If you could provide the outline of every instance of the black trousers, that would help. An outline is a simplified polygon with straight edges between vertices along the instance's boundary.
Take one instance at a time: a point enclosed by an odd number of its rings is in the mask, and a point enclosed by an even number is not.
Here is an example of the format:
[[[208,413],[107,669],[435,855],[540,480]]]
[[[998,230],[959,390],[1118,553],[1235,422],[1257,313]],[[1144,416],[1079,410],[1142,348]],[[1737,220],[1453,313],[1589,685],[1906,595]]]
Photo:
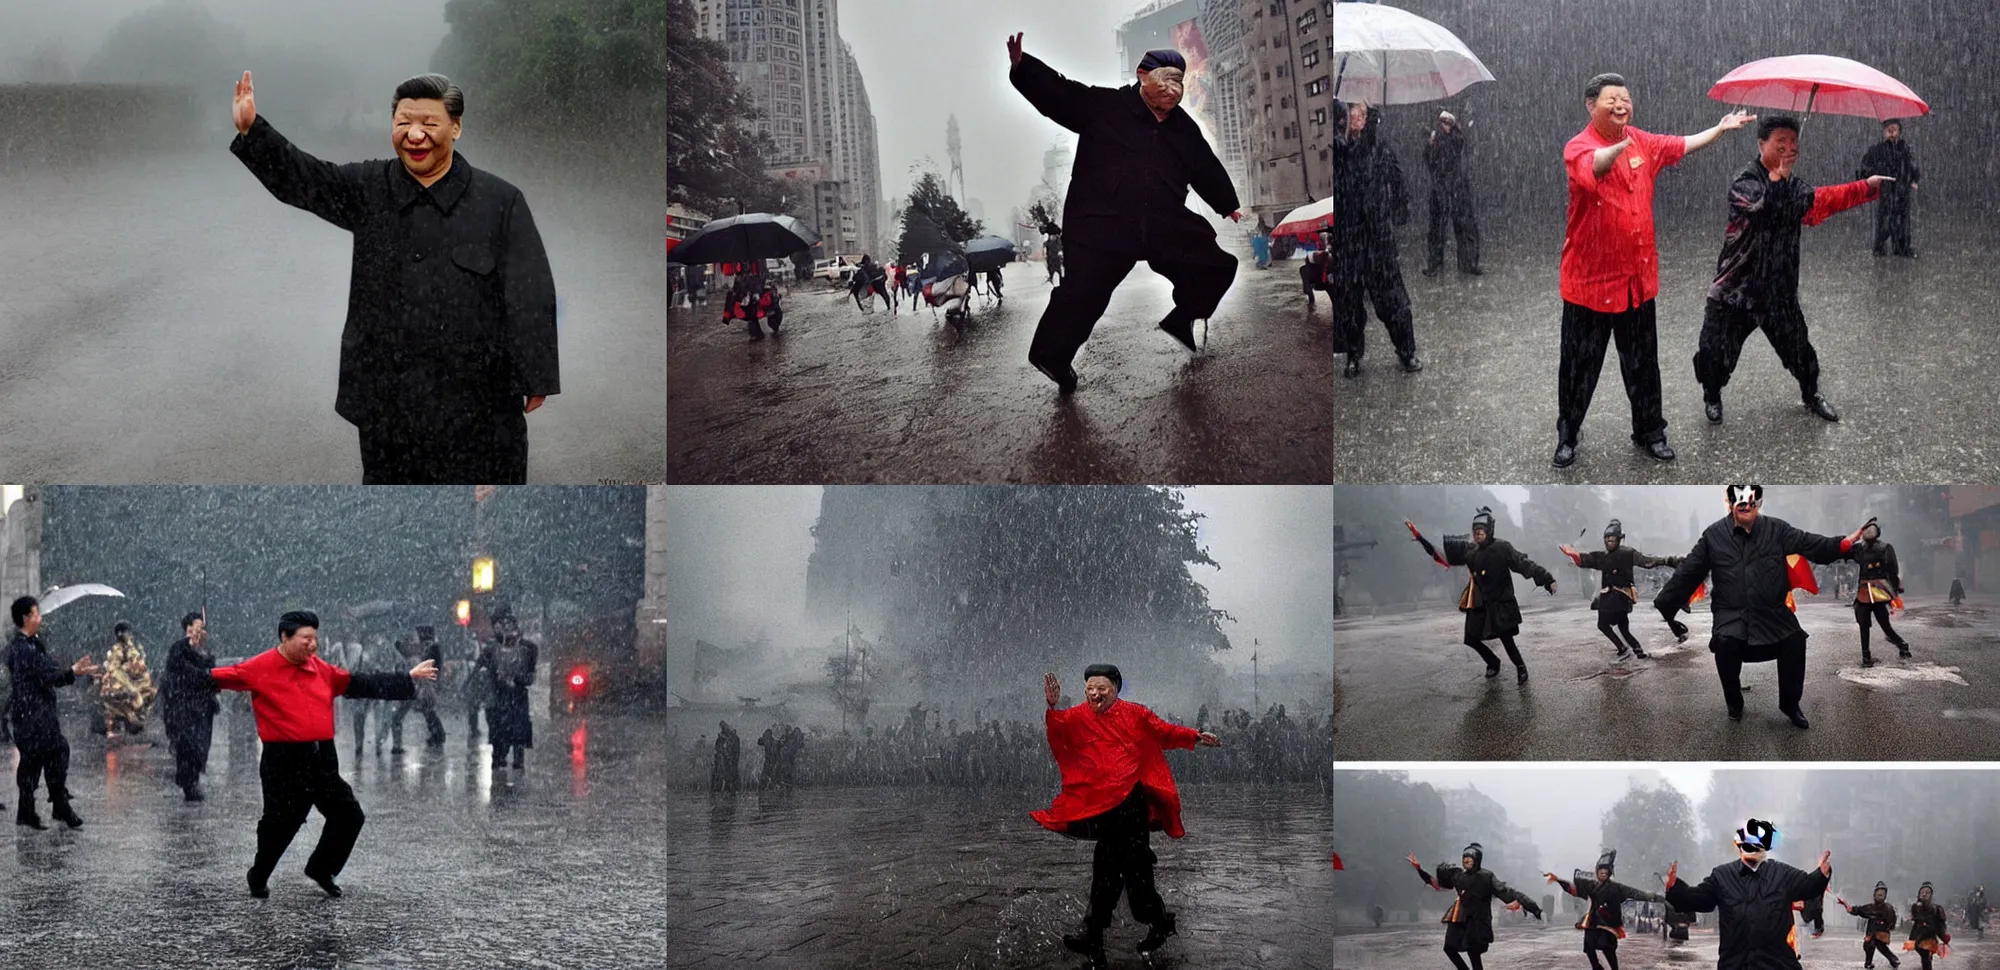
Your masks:
[[[512,398],[512,406],[483,414],[455,416],[438,427],[418,427],[410,421],[388,420],[358,425],[365,484],[526,484],[528,445],[526,419],[520,398]]]
[[[170,725],[168,731],[170,745],[175,761],[175,784],[185,790],[195,785],[206,771],[212,740],[212,721],[206,717],[192,722]]]
[[[266,742],[260,764],[264,809],[257,828],[258,846],[252,869],[262,879],[268,879],[311,810],[317,808],[326,821],[319,841],[304,869],[309,876],[332,878],[344,868],[366,818],[349,785],[340,777],[334,741],[311,742]]]
[[[1598,927],[1592,927],[1584,932],[1583,949],[1593,970],[1607,970],[1620,970],[1616,954],[1618,939],[1615,933]],[[1599,963],[1599,953],[1603,956],[1604,964]]]
[[[1338,267],[1329,277],[1328,290],[1332,311],[1336,352],[1344,352],[1352,359],[1359,359],[1365,354],[1367,314],[1363,297],[1372,304],[1378,319],[1384,324],[1399,357],[1406,358],[1416,353],[1412,305],[1399,267],[1393,257],[1363,257],[1364,265],[1357,272],[1345,266]]]
[[[1805,666],[1806,634],[1800,632],[1783,641],[1773,644],[1752,645],[1741,639],[1730,637],[1713,637],[1710,647],[1729,711],[1741,711],[1743,704],[1740,681],[1742,664],[1775,661],[1778,666],[1779,692],[1779,710],[1789,713],[1796,711],[1802,697]]]
[[[417,710],[425,720],[427,729],[427,745],[440,748],[446,741],[444,726],[437,713],[434,698],[413,698],[397,702],[390,726],[393,746],[400,747],[402,740],[402,721],[412,709]]]
[[[1872,967],[1874,954],[1879,951],[1892,964],[1899,961],[1886,943],[1871,936],[1864,940],[1864,963]]]
[[[1912,251],[1910,229],[1911,194],[1907,190],[1891,189],[1883,192],[1880,199],[1875,203],[1876,215],[1873,250],[1877,255],[1885,253],[1885,244],[1892,247],[1896,255],[1910,255]]]
[[[1086,926],[1100,931],[1110,925],[1122,891],[1135,921],[1151,925],[1167,918],[1163,901],[1155,887],[1154,868],[1157,858],[1149,846],[1148,810],[1141,788],[1136,785],[1126,798],[1110,811],[1071,826],[1070,833],[1096,839]]]
[[[1868,656],[1870,648],[1871,616],[1874,622],[1879,623],[1888,640],[1900,648],[1904,646],[1904,641],[1894,630],[1890,623],[1890,604],[1881,602],[1867,603],[1857,601],[1853,604],[1855,617],[1860,629],[1861,646],[1864,656]]]
[[[1574,444],[1590,405],[1598,382],[1608,343],[1615,341],[1632,414],[1632,440],[1641,445],[1664,440],[1667,423],[1663,415],[1661,381],[1658,363],[1655,302],[1649,299],[1639,306],[1619,313],[1603,313],[1565,301],[1563,307],[1559,376],[1559,439]]]
[[[1143,257],[1150,269],[1172,282],[1174,307],[1168,317],[1189,321],[1210,317],[1233,282],[1238,269],[1237,260],[1210,240],[1198,246],[1194,240],[1181,240],[1182,249],[1172,257],[1150,256],[1136,250],[1114,250],[1072,242],[1065,244],[1064,273],[1038,323],[1028,354],[1032,360],[1068,365],[1082,347],[1106,309],[1115,289]]]
[[[1477,653],[1489,668],[1498,668],[1500,662],[1498,656],[1483,643],[1486,625],[1486,615],[1484,609],[1474,609],[1464,613],[1465,620],[1463,642]],[[1516,667],[1525,667],[1525,663],[1512,635],[1498,636],[1510,660]]]
[[[1640,644],[1629,628],[1629,614],[1616,614],[1600,611],[1598,615],[1597,628],[1621,651],[1628,649],[1636,650],[1640,648]],[[1621,594],[1603,594],[1607,595],[1623,595]],[[1620,634],[1624,637],[1621,643]]]
[[[25,743],[16,742],[19,752],[19,764],[17,768],[17,783],[22,813],[32,811],[35,791],[40,783],[46,782],[50,802],[55,812],[62,813],[70,803],[70,794],[67,785],[67,773],[70,757],[70,749],[66,739],[59,736],[51,739],[38,739]]]
[[[1784,366],[1799,383],[1802,398],[1809,399],[1819,393],[1820,364],[1801,310],[1797,305],[1754,311],[1732,307],[1715,300],[1709,300],[1706,305],[1696,353],[1693,360],[1696,377],[1704,389],[1705,400],[1715,400],[1729,381],[1744,345],[1751,333],[1762,330]]]
[[[1463,190],[1452,191],[1433,187],[1430,197],[1427,266],[1432,268],[1441,267],[1444,261],[1447,223],[1455,240],[1458,267],[1465,272],[1479,267],[1479,232],[1470,192]]]

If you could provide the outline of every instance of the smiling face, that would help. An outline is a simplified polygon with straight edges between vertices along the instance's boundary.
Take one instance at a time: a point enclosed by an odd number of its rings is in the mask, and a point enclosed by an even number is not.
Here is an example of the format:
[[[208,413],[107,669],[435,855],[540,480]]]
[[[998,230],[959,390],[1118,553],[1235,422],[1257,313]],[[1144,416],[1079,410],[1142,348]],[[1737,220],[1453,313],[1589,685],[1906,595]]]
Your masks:
[[[1162,115],[1172,111],[1181,101],[1184,91],[1184,75],[1180,69],[1164,66],[1147,71],[1138,72],[1140,92],[1145,103],[1155,112]]]
[[[408,171],[420,181],[426,184],[447,172],[451,161],[454,143],[461,133],[461,122],[450,117],[443,100],[407,98],[396,102],[392,125],[392,145]]]
[[[1348,106],[1348,125],[1350,135],[1359,135],[1365,130],[1367,119],[1367,105],[1362,102],[1354,102]]]
[[[1767,170],[1776,170],[1789,166],[1796,161],[1799,153],[1797,132],[1785,128],[1775,128],[1759,143],[1761,161]]]
[[[1586,106],[1590,113],[1593,125],[1622,139],[1624,129],[1631,121],[1635,111],[1635,106],[1629,90],[1624,86],[1608,85],[1601,89],[1596,97],[1586,100]]]
[[[1118,697],[1119,686],[1105,676],[1094,676],[1087,679],[1085,687],[1086,701],[1093,711],[1101,714],[1107,712]]]
[[[318,639],[316,627],[299,627],[291,636],[281,639],[277,649],[285,660],[296,665],[303,664],[318,653]]]

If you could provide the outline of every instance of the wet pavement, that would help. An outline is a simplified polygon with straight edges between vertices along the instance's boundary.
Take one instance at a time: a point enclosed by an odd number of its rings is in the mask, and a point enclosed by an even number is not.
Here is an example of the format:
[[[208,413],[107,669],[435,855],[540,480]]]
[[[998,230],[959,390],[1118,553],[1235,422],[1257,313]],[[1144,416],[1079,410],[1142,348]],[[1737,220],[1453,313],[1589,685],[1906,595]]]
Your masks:
[[[207,154],[162,156],[64,172],[11,171],[0,199],[0,338],[0,480],[115,484],[157,482],[325,483],[361,480],[356,432],[333,409],[351,249],[350,235],[271,198],[222,144]],[[492,168],[524,190],[553,263],[560,303],[562,392],[529,417],[531,482],[658,481],[664,464],[664,352],[660,313],[665,288],[656,209],[497,163]],[[345,152],[306,145],[337,159],[378,157],[384,146],[370,142]],[[466,157],[484,165],[483,153],[469,145]]]
[[[1662,216],[1658,344],[1668,435],[1678,460],[1660,464],[1630,444],[1630,412],[1613,346],[1582,430],[1576,465],[1553,469],[1561,307],[1557,275],[1561,228],[1495,233],[1487,241],[1482,277],[1465,277],[1449,267],[1434,279],[1419,275],[1423,248],[1418,229],[1404,230],[1401,250],[1426,371],[1408,376],[1395,367],[1381,324],[1370,316],[1370,351],[1362,375],[1335,390],[1341,417],[1333,438],[1340,482],[1654,483],[1759,478],[1766,481],[1877,483],[1991,482],[2000,479],[2000,414],[1991,405],[2000,384],[2000,345],[1992,341],[1988,308],[2000,300],[2000,274],[1991,273],[1989,254],[2000,240],[1993,229],[1924,228],[1916,261],[1870,255],[1873,212],[1860,208],[1803,232],[1801,294],[1810,333],[1821,362],[1823,392],[1842,415],[1831,425],[1803,409],[1797,385],[1761,334],[1746,343],[1733,380],[1724,391],[1725,423],[1709,425],[1691,364],[1720,241],[1721,224],[1671,230]]]
[[[1324,483],[1333,481],[1333,364],[1329,319],[1293,307],[1299,283],[1294,269],[1257,270],[1245,247],[1238,279],[1220,307],[1203,353],[1195,356],[1155,326],[1171,305],[1168,283],[1141,265],[1126,279],[1078,359],[1079,389],[1068,399],[1026,362],[1027,347],[1052,289],[1039,262],[1006,267],[1004,303],[987,307],[975,296],[971,323],[962,335],[930,311],[863,314],[844,293],[803,283],[787,297],[782,336],[752,343],[740,323],[721,324],[721,292],[702,308],[669,310],[669,480],[678,483]]]
[[[1385,926],[1381,929],[1347,927],[1335,928],[1331,953],[1331,964],[1350,970],[1449,970],[1450,965],[1441,951],[1442,925],[1428,920],[1416,928]],[[1581,948],[1581,935],[1565,917],[1557,917],[1548,925],[1506,918],[1496,926],[1496,943],[1485,955],[1486,966],[1525,970],[1575,970],[1588,965]],[[1685,943],[1669,943],[1652,934],[1632,934],[1619,943],[1617,951],[1620,967],[1707,970],[1716,966],[1718,941],[1714,931],[1697,928]],[[1817,940],[1802,932],[1798,944],[1802,970],[1852,970],[1860,965],[1860,933],[1829,920],[1826,934]],[[1936,964],[1954,970],[1993,970],[2000,967],[2000,936],[1985,941],[1969,933],[1954,933],[1950,953]],[[1903,932],[1899,930],[1890,946],[1907,970],[1920,966],[1915,954],[1901,951]],[[1888,970],[1886,963],[1877,963],[1879,970]]]
[[[728,795],[677,792],[669,796],[669,811],[689,821],[668,852],[672,967],[863,968],[1069,968],[1086,964],[1062,946],[1059,936],[1080,927],[1087,894],[1092,843],[1065,839],[1038,826],[1025,813],[1046,803],[1041,793],[1009,799],[945,789],[819,789]],[[1148,965],[1133,949],[1144,933],[1123,908],[1106,936],[1112,967],[1346,968],[1326,959],[1333,879],[1327,858],[1333,811],[1323,795],[1305,788],[1183,786],[1186,838],[1153,837],[1158,888],[1178,920],[1178,932]]]
[[[72,731],[72,786],[83,829],[7,827],[14,849],[0,856],[0,965],[10,968],[377,968],[394,967],[619,968],[659,965],[669,943],[661,911],[668,825],[659,801],[656,756],[662,734],[654,724],[612,717],[539,722],[524,772],[491,771],[484,745],[468,753],[459,716],[445,718],[449,740],[443,753],[364,754],[360,759],[343,743],[342,766],[368,818],[341,883],[345,896],[330,900],[300,872],[322,825],[316,813],[280,863],[267,900],[251,899],[244,884],[261,806],[253,740],[230,742],[226,719],[219,719],[204,804],[186,804],[171,783],[174,764],[166,746],[114,748]],[[2,797],[11,823],[16,793],[10,784]]]
[[[1745,715],[1741,722],[1728,721],[1708,644],[1709,613],[1682,614],[1692,633],[1679,645],[1654,611],[1643,607],[1633,613],[1631,628],[1652,659],[1619,663],[1582,597],[1563,597],[1550,604],[1526,598],[1520,644],[1531,680],[1520,687],[1497,642],[1488,643],[1503,660],[1501,675],[1489,681],[1479,657],[1462,644],[1463,618],[1450,603],[1429,603],[1421,612],[1335,620],[1335,761],[1581,760],[1940,761],[1987,759],[2000,743],[2000,678],[1990,657],[2000,646],[2000,602],[1976,597],[1955,610],[1937,596],[1906,596],[1909,610],[1891,621],[1914,649],[1906,662],[1876,629],[1872,649],[1881,666],[1861,668],[1858,632],[1850,606],[1804,596],[1797,615],[1810,636],[1802,707],[1812,726],[1799,731],[1777,709],[1776,663],[1744,665]]]

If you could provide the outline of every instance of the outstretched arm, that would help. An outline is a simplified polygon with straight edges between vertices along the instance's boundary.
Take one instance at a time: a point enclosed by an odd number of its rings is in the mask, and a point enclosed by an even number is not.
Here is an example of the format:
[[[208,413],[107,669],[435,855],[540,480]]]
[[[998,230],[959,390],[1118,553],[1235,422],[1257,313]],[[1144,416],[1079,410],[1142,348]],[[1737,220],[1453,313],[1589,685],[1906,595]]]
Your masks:
[[[1557,581],[1547,569],[1534,562],[1517,547],[1510,546],[1509,567],[1518,574],[1534,581],[1536,585],[1543,588],[1553,595]]]
[[[1709,568],[1705,537],[1698,540],[1688,555],[1682,558],[1675,572],[1657,595],[1654,604],[1670,624],[1677,622],[1674,618],[1679,612],[1689,609],[1689,601],[1695,591],[1706,578]]]
[[[1807,532],[1788,525],[1780,537],[1781,548],[1788,554],[1796,554],[1815,564],[1830,564],[1847,557],[1853,544],[1859,540],[1860,528],[1846,537],[1829,537]]]
[[[1493,893],[1495,897],[1518,906],[1539,920],[1543,917],[1543,913],[1538,903],[1532,897],[1508,886],[1496,877],[1493,880]]]
[[[237,84],[235,116],[239,133],[229,148],[276,199],[310,212],[343,229],[352,230],[361,222],[361,165],[340,165],[322,161],[295,147],[255,111],[250,72],[246,71]]]
[[[407,673],[375,673],[349,674],[343,693],[350,698],[369,699],[407,700],[415,697],[415,680],[434,680],[437,672],[433,661],[427,659]]]
[[[1692,154],[1714,143],[1722,133],[1739,129],[1756,120],[1757,116],[1739,110],[1724,116],[1716,126],[1685,138],[1685,154]]]
[[[1071,131],[1081,133],[1088,117],[1087,107],[1092,91],[1091,87],[1067,78],[1034,56],[1023,53],[1021,41],[1023,35],[1018,33],[1009,38],[1007,46],[1011,63],[1009,78],[1014,87],[1042,114]]]
[[[1690,886],[1677,880],[1677,861],[1670,866],[1665,880],[1666,888],[1664,897],[1668,904],[1683,912],[1710,912],[1717,908],[1719,896],[1712,873],[1698,885]]]
[[[1635,564],[1641,568],[1650,569],[1665,567],[1678,567],[1685,557],[1676,556],[1660,557],[1654,557],[1635,550]]]

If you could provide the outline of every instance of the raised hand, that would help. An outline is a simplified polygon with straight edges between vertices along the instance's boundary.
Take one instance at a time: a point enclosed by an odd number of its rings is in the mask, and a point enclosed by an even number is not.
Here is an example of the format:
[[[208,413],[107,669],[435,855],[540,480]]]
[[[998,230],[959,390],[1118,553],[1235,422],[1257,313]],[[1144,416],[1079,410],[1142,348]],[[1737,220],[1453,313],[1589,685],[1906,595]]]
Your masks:
[[[1199,736],[1198,743],[1204,746],[1217,747],[1221,747],[1221,742],[1218,736],[1210,732],[1201,732]]]
[[[1757,120],[1757,116],[1738,109],[1723,117],[1718,126],[1722,131],[1730,131],[1739,129]]]
[[[1546,882],[1552,884],[1558,883],[1560,880],[1553,872],[1545,872],[1544,874]]]
[[[1008,38],[1007,48],[1010,61],[1010,65],[1018,65],[1023,55],[1022,46],[1023,33],[1015,33]]]
[[[1671,863],[1664,880],[1664,887],[1670,889],[1677,883],[1677,860]]]
[[[540,407],[546,400],[545,396],[530,396],[525,399],[524,409],[524,413],[531,413]]]
[[[234,124],[239,133],[248,133],[257,116],[251,73],[247,70],[236,83],[234,93],[233,114]]]
[[[94,677],[103,674],[103,668],[93,662],[87,653],[75,662],[71,669],[73,673],[82,676]]]
[[[411,670],[409,674],[413,679],[424,680],[434,680],[438,672],[434,660],[426,659]]]
[[[1059,703],[1061,695],[1059,681],[1055,673],[1051,672],[1045,674],[1044,688],[1046,705],[1052,708]]]
[[[1406,857],[1410,864],[1419,871],[1423,871],[1423,867],[1415,855],[1412,853],[1406,856]]]
[[[1575,564],[1580,564],[1580,553],[1568,544],[1564,544],[1558,547],[1560,551]]]
[[[1818,867],[1823,876],[1830,876],[1830,850],[1823,850],[1822,856]]]

